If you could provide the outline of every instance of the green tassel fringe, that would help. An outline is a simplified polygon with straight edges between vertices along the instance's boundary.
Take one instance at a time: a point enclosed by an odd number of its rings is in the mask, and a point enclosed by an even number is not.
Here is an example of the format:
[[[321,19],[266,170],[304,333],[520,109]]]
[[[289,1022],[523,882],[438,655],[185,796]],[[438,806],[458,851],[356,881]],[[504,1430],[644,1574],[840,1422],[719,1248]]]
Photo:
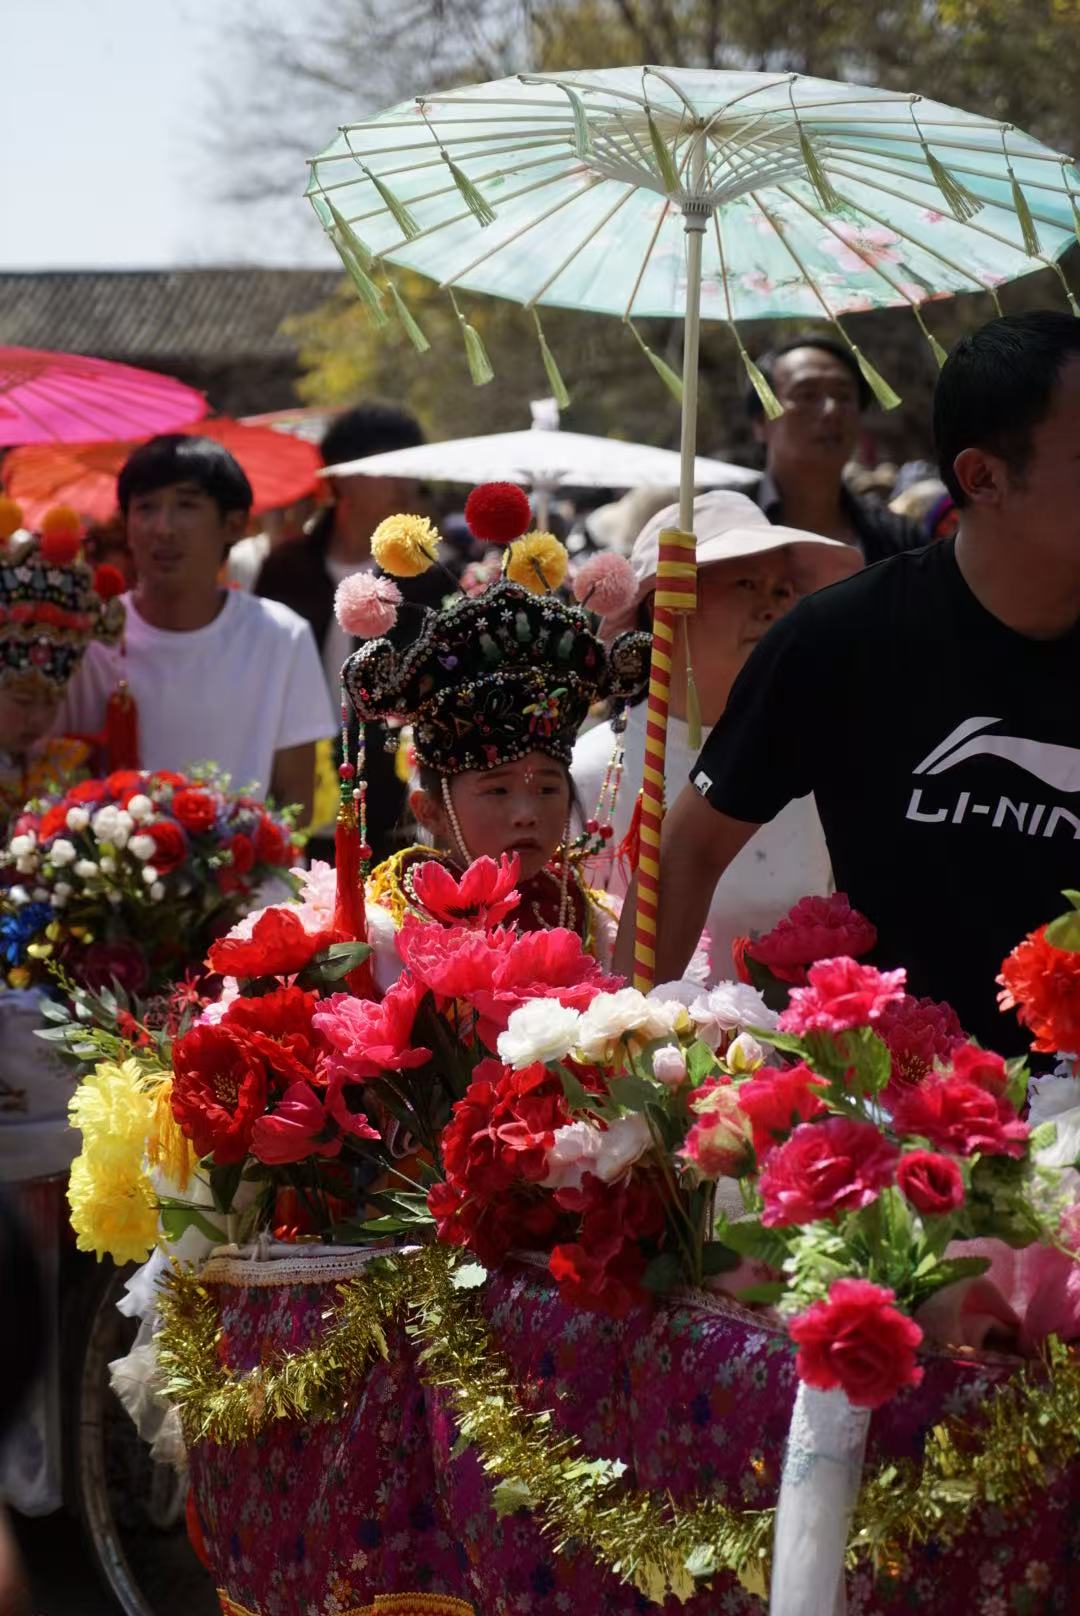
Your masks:
[[[363,172],[374,186],[384,205],[391,214],[407,240],[411,240],[420,234],[420,228],[415,219],[408,209],[389,187],[365,166]]]
[[[1052,265],[1064,291],[1071,311],[1074,317],[1080,318],[1080,306],[1069,285],[1060,262],[1055,260]]]
[[[558,367],[555,357],[547,343],[537,311],[533,309],[533,316],[543,364],[552,395],[559,409],[564,410],[570,406],[571,399]]]
[[[468,177],[453,161],[444,150],[442,154],[448,166],[457,188],[470,212],[475,216],[481,227],[486,227],[495,221],[496,213],[482,194]]]
[[[382,295],[378,287],[368,274],[355,249],[356,238],[331,203],[331,210],[334,222],[332,228],[328,233],[345,270],[357,293],[377,326],[381,327],[387,324],[388,316],[383,306]]]
[[[902,401],[900,397],[866,358],[856,344],[848,343],[858,364],[860,371],[881,407],[887,411],[898,407]]]
[[[833,188],[809,137],[800,121],[798,126],[801,153],[807,172],[807,176],[823,209],[830,212],[841,212],[845,204]]]
[[[930,149],[925,139],[922,139],[922,151],[932,177],[952,215],[957,221],[963,223],[969,220],[982,209],[983,203],[962,185],[945,167]]]
[[[334,223],[342,238],[365,271],[370,271],[373,264],[373,257],[370,251],[337,209],[333,202],[327,201]]]
[[[783,407],[778,400],[767,378],[750,356],[736,333],[740,355],[748,377],[761,404],[767,419],[774,420],[780,417],[784,412]]]
[[[1080,244],[1080,208],[1076,193],[1072,191],[1068,175],[1066,170],[1068,163],[1062,162],[1062,181],[1069,199],[1072,211],[1074,231],[1078,244]]]
[[[919,327],[931,350],[939,368],[943,367],[947,358],[947,353],[942,345],[926,325],[918,307],[913,305],[913,311]]]
[[[561,86],[569,101],[573,115],[574,127],[572,142],[575,155],[585,159],[593,150],[590,130],[584,106],[577,92],[568,86]]]
[[[1013,204],[1020,226],[1024,250],[1030,257],[1042,257],[1041,246],[1034,221],[1025,195],[1010,166],[1009,171]]]
[[[414,348],[421,353],[429,351],[431,344],[407,306],[394,282],[388,279],[387,284],[398,319]]]
[[[670,195],[680,191],[681,183],[673,157],[656,124],[651,112],[647,112],[648,128],[654,156],[665,191]]]
[[[672,368],[646,344],[633,323],[627,320],[627,324],[639,346],[656,372],[677,402],[681,405],[683,400],[683,389],[682,380]]]
[[[480,335],[464,317],[459,314],[465,345],[466,354],[471,380],[475,386],[484,386],[494,379],[494,371]]]

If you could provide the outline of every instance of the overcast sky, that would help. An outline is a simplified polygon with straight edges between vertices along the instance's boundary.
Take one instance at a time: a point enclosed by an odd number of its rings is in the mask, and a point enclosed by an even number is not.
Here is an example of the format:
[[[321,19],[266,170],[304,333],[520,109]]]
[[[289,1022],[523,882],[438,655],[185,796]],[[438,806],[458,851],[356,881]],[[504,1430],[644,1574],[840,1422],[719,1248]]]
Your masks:
[[[0,269],[87,267],[142,267],[226,263],[244,258],[267,262],[328,261],[317,228],[305,229],[306,204],[297,197],[297,235],[270,235],[256,241],[215,198],[215,172],[200,138],[211,110],[209,67],[229,61],[223,21],[242,0],[4,0],[0,28],[4,83],[0,103]],[[299,171],[296,190],[301,193],[306,175]]]

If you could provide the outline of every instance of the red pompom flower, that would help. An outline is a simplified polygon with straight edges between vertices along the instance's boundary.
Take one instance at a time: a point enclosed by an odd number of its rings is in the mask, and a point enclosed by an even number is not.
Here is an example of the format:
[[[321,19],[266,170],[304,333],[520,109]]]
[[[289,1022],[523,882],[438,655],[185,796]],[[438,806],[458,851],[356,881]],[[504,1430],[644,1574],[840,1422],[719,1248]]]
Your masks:
[[[466,501],[464,515],[470,531],[479,541],[491,544],[506,545],[520,537],[531,527],[532,517],[529,499],[521,487],[507,482],[491,482],[479,486],[472,491]]]

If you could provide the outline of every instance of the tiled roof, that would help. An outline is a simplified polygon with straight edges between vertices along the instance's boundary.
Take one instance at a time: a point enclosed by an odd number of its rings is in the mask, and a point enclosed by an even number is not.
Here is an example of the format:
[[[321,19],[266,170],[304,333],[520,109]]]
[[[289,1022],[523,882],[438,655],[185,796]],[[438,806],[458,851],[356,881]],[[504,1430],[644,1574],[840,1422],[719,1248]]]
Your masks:
[[[138,271],[61,271],[0,273],[0,343],[82,353],[113,359],[160,363],[176,358],[227,362],[253,357],[295,359],[295,344],[279,329],[287,316],[308,311],[329,297],[343,282],[336,270],[237,267]]]

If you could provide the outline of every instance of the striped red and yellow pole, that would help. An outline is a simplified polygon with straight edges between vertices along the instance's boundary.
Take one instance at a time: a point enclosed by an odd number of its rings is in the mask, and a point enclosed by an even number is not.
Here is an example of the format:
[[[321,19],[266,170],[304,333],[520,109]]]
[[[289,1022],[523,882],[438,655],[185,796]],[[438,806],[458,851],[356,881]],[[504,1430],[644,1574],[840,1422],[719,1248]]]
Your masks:
[[[661,826],[665,808],[665,762],[673,646],[677,617],[696,610],[696,541],[693,533],[667,528],[660,533],[655,595],[650,677],[647,702],[643,781],[642,785],[633,985],[645,993],[654,985],[659,892]]]

